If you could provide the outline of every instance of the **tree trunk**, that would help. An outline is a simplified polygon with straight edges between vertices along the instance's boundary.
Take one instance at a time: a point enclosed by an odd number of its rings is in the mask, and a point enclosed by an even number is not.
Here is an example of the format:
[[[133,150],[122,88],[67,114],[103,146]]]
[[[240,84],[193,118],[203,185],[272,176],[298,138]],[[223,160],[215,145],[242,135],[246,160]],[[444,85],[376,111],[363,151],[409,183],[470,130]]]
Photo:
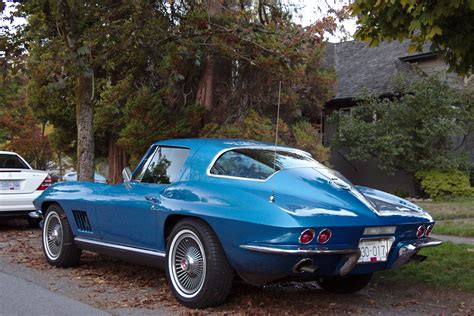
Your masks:
[[[75,94],[76,102],[76,114],[77,136],[77,163],[78,181],[94,181],[95,162],[94,157],[94,142],[93,119],[92,83],[92,76],[84,73],[79,75],[76,84]]]
[[[196,96],[196,103],[202,105],[205,109],[210,110],[214,108],[217,101],[215,95],[216,86],[219,82],[218,73],[219,72],[218,65],[218,57],[208,54],[206,58],[204,69],[200,79],[198,88]],[[210,18],[221,15],[223,13],[224,5],[224,1],[220,0],[207,0],[203,2]]]
[[[115,139],[111,138],[109,141],[108,152],[108,184],[115,184],[119,183],[123,181],[122,175],[122,171],[127,165],[128,160],[128,156],[124,149],[116,143]]]
[[[204,70],[200,80],[198,89],[196,97],[196,103],[202,105],[205,109],[210,110],[212,109],[215,102],[214,98],[215,80],[216,73],[215,68],[215,63],[214,59],[210,54],[206,58],[206,62]]]

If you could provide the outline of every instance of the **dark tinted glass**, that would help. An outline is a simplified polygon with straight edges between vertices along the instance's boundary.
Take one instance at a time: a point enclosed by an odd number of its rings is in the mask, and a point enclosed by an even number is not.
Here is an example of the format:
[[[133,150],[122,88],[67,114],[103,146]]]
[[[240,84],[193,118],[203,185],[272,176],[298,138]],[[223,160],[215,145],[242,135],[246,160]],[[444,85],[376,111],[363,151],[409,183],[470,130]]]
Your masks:
[[[7,154],[0,154],[0,169],[30,169],[17,155]]]
[[[219,157],[210,171],[211,174],[257,179],[265,179],[274,173],[274,166],[276,171],[289,168],[308,167],[314,167],[318,168],[325,167],[308,155],[292,151],[279,150],[275,151],[271,149],[265,149],[246,148],[242,149],[229,150]]]
[[[189,149],[181,148],[159,147],[151,158],[151,160],[137,180],[146,183],[152,183],[169,184],[177,181],[182,167],[189,153]]]

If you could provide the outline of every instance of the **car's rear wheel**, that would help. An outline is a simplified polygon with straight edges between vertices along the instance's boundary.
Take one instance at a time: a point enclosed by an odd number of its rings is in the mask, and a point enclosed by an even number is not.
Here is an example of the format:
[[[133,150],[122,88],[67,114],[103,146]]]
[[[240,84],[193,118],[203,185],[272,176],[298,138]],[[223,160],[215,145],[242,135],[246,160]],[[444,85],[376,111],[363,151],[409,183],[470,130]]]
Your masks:
[[[46,212],[42,231],[43,251],[48,262],[50,264],[57,267],[68,267],[76,265],[79,263],[81,252],[82,251],[75,246],[73,238],[74,238],[65,213],[59,205],[55,204],[49,206]]]
[[[341,277],[342,276],[332,277],[320,278],[316,281],[320,286],[320,287],[329,292],[336,293],[345,294],[354,293],[359,291],[368,285],[371,279],[372,275],[371,273],[369,274],[352,275]]]
[[[217,237],[210,227],[202,221],[194,219],[186,219],[179,222],[173,229],[168,240],[167,247],[167,258],[166,273],[169,285],[174,295],[179,302],[184,305],[191,308],[204,308],[212,306],[216,306],[224,302],[228,295],[232,286],[233,270],[228,261]]]

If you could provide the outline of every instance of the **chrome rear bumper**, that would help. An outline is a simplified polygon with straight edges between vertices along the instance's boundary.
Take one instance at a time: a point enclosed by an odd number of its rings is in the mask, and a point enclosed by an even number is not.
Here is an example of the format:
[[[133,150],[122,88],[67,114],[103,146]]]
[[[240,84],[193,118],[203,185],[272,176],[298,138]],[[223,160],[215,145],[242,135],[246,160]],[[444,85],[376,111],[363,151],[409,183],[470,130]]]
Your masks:
[[[399,250],[398,257],[392,266],[392,268],[397,268],[410,261],[411,258],[417,254],[420,249],[429,247],[433,247],[441,245],[442,241],[433,238],[424,238],[417,241],[413,243],[409,243],[401,246]]]
[[[269,246],[253,245],[240,245],[240,248],[258,252],[274,254],[283,255],[341,255],[345,255],[358,253],[360,249],[330,249],[323,247],[309,247],[289,248]]]
[[[318,255],[344,255],[343,263],[338,273],[342,276],[349,274],[356,265],[361,254],[359,249],[330,249],[323,247],[309,247],[289,248],[269,246],[253,245],[241,245],[240,248],[258,252],[270,254],[285,255],[307,256]],[[306,258],[297,263],[293,269],[294,272],[306,272],[313,271],[313,273],[319,269],[318,267],[312,264],[312,259]],[[301,268],[299,266],[302,261],[311,261],[311,265]]]

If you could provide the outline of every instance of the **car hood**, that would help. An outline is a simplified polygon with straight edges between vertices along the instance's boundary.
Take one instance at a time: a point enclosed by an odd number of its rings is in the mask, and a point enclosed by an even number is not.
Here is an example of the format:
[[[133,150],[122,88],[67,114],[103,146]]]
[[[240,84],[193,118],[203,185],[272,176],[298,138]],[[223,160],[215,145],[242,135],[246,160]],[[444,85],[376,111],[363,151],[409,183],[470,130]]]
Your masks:
[[[355,186],[337,172],[327,168],[295,168],[281,170],[268,180],[266,184],[270,190],[274,192],[274,205],[297,219],[308,221],[315,225],[320,225],[326,221],[337,221],[337,225],[343,226],[362,225],[382,225],[433,221],[429,214],[414,204],[390,194],[369,188]]]

